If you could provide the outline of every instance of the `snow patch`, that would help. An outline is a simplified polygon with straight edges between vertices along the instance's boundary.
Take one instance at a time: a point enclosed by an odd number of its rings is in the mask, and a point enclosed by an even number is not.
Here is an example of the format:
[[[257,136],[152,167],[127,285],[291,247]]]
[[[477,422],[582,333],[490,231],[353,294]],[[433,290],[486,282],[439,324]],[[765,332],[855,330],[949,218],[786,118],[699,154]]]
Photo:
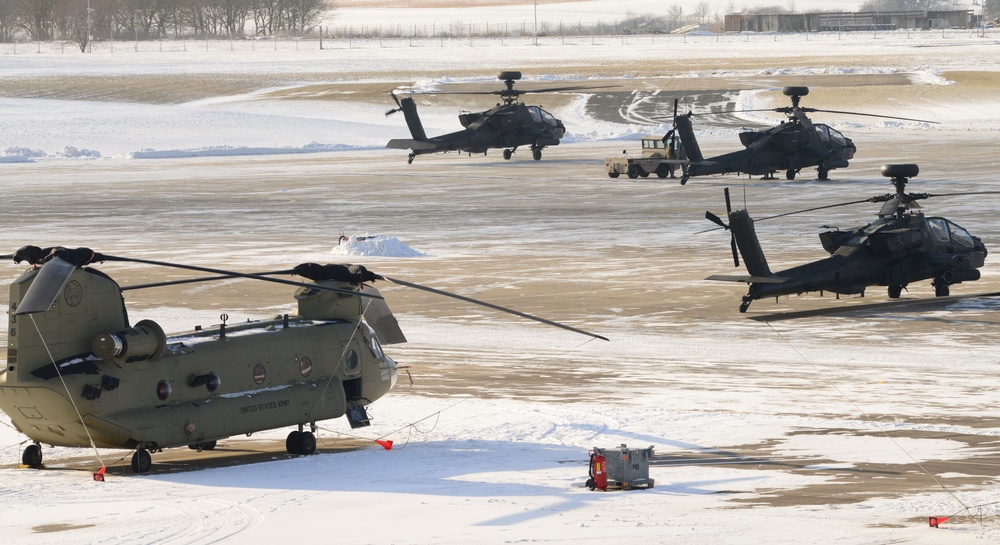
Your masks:
[[[381,235],[366,235],[354,235],[347,237],[342,236],[340,244],[332,249],[333,255],[348,256],[377,257],[422,257],[426,255],[401,242],[398,238]]]

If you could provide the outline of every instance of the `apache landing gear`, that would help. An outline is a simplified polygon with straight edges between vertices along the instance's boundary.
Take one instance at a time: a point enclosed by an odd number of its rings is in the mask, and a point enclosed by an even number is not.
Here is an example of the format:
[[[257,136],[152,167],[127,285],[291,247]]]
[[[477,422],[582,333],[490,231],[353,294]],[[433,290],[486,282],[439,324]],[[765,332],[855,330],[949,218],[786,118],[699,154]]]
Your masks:
[[[504,149],[503,152],[503,158],[506,160],[510,160],[512,156],[513,152],[513,150],[509,149]]]
[[[947,281],[942,278],[936,278],[932,283],[935,289],[935,297],[946,297],[950,295],[950,285]]]
[[[740,305],[739,310],[740,313],[746,313],[750,305],[753,300],[748,296],[744,296]]]
[[[408,156],[408,161],[407,159],[408,164],[412,164],[413,161],[415,157],[415,153],[410,153]]]
[[[542,151],[541,153],[542,148],[541,146],[533,145],[531,148],[532,154],[532,158],[536,161],[537,161],[541,160],[542,156]]]

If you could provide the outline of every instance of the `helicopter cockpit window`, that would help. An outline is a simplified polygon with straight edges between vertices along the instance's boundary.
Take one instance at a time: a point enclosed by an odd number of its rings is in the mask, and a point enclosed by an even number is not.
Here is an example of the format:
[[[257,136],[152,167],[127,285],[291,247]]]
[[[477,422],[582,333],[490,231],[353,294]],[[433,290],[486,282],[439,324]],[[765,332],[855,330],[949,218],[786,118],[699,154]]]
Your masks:
[[[975,246],[973,238],[965,229],[951,222],[948,222],[952,240],[964,246],[971,248]]]
[[[949,242],[950,238],[948,230],[947,221],[940,218],[928,218],[927,223],[928,227],[935,240],[942,242]]]
[[[541,122],[541,115],[540,110],[537,106],[532,106],[528,108],[529,114],[534,122]]]
[[[377,359],[380,359],[384,357],[384,353],[377,338],[374,336],[368,337],[369,346],[372,352]]]
[[[846,138],[838,131],[832,128],[827,127],[830,139],[835,143],[839,145],[846,146],[847,142]]]
[[[543,109],[540,109],[541,115],[543,120],[548,124],[552,126],[557,126],[558,123],[555,117],[551,114]]]
[[[820,139],[825,142],[830,140],[829,127],[825,125],[821,124],[815,124],[814,127],[815,130]]]

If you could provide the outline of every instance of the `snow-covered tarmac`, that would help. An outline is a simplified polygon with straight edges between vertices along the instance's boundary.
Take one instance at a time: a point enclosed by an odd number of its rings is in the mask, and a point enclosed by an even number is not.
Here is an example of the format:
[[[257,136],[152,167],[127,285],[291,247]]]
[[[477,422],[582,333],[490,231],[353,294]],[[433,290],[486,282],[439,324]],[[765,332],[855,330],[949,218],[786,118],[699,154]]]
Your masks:
[[[988,543],[1000,539],[998,512],[997,300],[973,300],[920,312],[883,313],[766,324],[747,320],[735,311],[744,287],[701,280],[732,269],[726,233],[705,233],[704,210],[722,210],[722,186],[742,187],[735,177],[691,181],[607,179],[602,158],[635,146],[630,135],[661,130],[592,120],[572,99],[559,111],[577,138],[546,152],[542,161],[449,155],[420,158],[411,166],[400,151],[377,149],[404,130],[401,119],[383,117],[385,94],[371,86],[367,100],[294,100],[281,93],[304,83],[403,83],[410,63],[428,80],[473,57],[485,57],[473,80],[487,82],[498,68],[531,66],[539,78],[600,68],[602,77],[627,82],[632,70],[687,73],[701,51],[701,79],[714,73],[767,87],[778,72],[814,86],[810,106],[899,114],[923,107],[942,127],[842,120],[860,150],[850,169],[833,171],[831,181],[754,181],[735,191],[756,216],[887,193],[879,164],[918,161],[922,173],[908,189],[936,193],[996,189],[998,96],[988,94],[997,42],[965,38],[899,38],[884,50],[839,48],[837,37],[774,37],[769,47],[734,42],[729,60],[706,43],[685,50],[684,67],[634,65],[614,76],[607,59],[657,54],[641,48],[527,47],[506,50],[501,63],[489,48],[343,50],[335,64],[293,51],[259,58],[218,53],[134,54],[0,56],[0,69],[13,77],[0,84],[0,146],[22,162],[3,165],[0,235],[11,251],[24,244],[87,245],[104,252],[245,270],[310,261],[362,261],[373,270],[530,312],[608,336],[612,342],[592,341],[396,287],[383,290],[411,342],[389,351],[415,378],[370,407],[376,423],[355,435],[344,422],[321,422],[320,440],[391,438],[397,446],[292,459],[279,453],[268,463],[92,482],[87,472],[15,470],[24,437],[0,424],[0,492],[5,504],[5,535],[17,543],[273,543],[304,527],[358,543],[565,543],[582,541],[684,543]],[[224,311],[234,320],[271,315],[291,306],[288,290],[234,281],[128,295],[131,320],[154,319],[170,331],[214,323]],[[860,205],[760,225],[758,232],[773,267],[820,258],[819,225],[853,226],[869,221],[875,212]],[[664,460],[650,470],[657,487],[644,491],[598,493],[584,489],[588,449],[621,445],[653,448]],[[1000,239],[994,197],[927,200],[925,210],[962,224],[992,249]],[[170,74],[177,90],[212,73],[245,81],[240,91],[175,101],[133,101],[155,73]],[[340,232],[393,236],[424,257],[345,257],[334,252]],[[863,72],[921,74],[914,86],[820,87],[814,78]],[[873,292],[862,300],[812,296],[754,303],[753,314],[884,300]],[[167,157],[221,146],[246,149],[247,156],[135,159],[129,153],[154,148]],[[164,278],[157,269],[107,265],[100,268],[124,284]],[[953,287],[953,294],[997,291],[1000,286],[991,254],[980,282]],[[710,154],[739,145],[731,128],[698,133]],[[428,132],[455,129],[455,106],[426,109]],[[82,452],[46,448],[46,462],[53,468]],[[271,154],[268,149],[302,149],[312,142],[331,147],[317,153]],[[660,82],[673,91],[694,87],[698,76]],[[76,78],[98,90],[85,97],[71,96]],[[60,91],[44,98],[28,91],[41,81]],[[927,517],[957,515],[939,529],[927,527]],[[930,286],[911,286],[910,296],[930,297]],[[21,268],[7,264],[4,278],[16,278]],[[110,464],[129,453],[104,452]],[[62,153],[66,146],[101,154]],[[282,429],[253,438],[283,438]]]

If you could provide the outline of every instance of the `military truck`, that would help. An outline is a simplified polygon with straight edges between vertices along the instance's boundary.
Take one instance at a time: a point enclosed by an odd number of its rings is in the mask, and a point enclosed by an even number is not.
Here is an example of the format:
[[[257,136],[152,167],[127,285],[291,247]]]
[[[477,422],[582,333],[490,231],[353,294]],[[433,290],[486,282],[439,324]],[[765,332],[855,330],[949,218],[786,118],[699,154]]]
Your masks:
[[[661,136],[641,136],[642,152],[640,157],[633,157],[624,149],[622,157],[606,158],[605,163],[608,176],[612,178],[617,178],[624,173],[630,178],[647,177],[654,172],[659,178],[674,177],[675,170],[682,164],[683,152],[680,148],[671,149]]]

